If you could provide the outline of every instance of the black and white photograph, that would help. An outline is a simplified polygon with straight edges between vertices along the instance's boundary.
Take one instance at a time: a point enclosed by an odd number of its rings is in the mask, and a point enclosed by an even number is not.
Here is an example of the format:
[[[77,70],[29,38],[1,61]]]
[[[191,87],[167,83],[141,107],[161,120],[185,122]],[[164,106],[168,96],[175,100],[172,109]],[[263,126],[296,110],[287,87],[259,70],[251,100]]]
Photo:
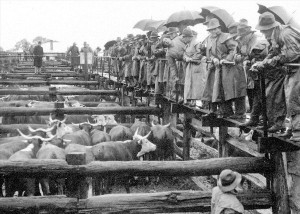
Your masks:
[[[294,0],[57,0],[0,0],[0,214],[167,214],[300,214],[300,0]]]

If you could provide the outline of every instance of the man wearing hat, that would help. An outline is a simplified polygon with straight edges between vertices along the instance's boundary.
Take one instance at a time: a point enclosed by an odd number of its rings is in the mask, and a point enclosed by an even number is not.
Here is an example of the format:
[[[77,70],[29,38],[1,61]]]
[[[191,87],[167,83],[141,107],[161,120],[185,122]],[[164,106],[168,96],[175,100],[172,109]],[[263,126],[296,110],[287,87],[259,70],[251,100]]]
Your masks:
[[[243,65],[244,71],[246,73],[247,77],[247,94],[249,102],[250,110],[251,113],[253,100],[254,92],[254,82],[250,75],[249,74],[249,65],[247,68],[247,62],[248,64],[249,60],[250,51],[256,43],[257,41],[257,36],[254,31],[251,30],[251,26],[249,26],[248,21],[245,19],[241,19],[238,24],[237,27],[237,35],[238,35],[236,39],[238,42],[239,55],[235,58],[239,59],[237,63],[239,63]]]
[[[300,64],[300,32],[292,27],[290,26],[285,26],[276,21],[274,15],[266,11],[265,13],[261,14],[256,29],[263,33],[268,40],[270,41],[271,45],[270,51],[268,57],[260,63],[255,66],[259,69],[263,69],[265,73],[265,68],[270,67],[279,69],[282,73],[286,73],[284,82],[285,96],[287,111],[287,115],[291,120],[291,128],[292,136],[289,140],[300,142],[300,97],[298,93],[300,86],[300,66],[291,66],[287,65],[287,70],[282,69],[282,65],[287,63]],[[300,156],[300,152],[296,151],[287,156],[288,161],[288,171],[291,172],[292,182],[291,186],[290,201],[292,210],[296,213],[300,211],[300,203],[299,205],[300,197],[299,193],[300,191],[300,174],[299,170]],[[281,104],[283,109],[285,108],[284,104],[284,99],[274,101],[277,105]]]
[[[228,38],[229,34],[221,32],[221,26],[218,19],[212,18],[209,22],[207,26],[207,31],[209,31],[210,35],[207,39],[206,48],[206,55],[208,62],[206,83],[204,88],[202,100],[211,103],[210,115],[215,116],[217,115],[218,106],[221,107],[220,104],[223,104],[224,98],[222,92],[223,91],[222,86],[222,81],[221,70],[222,66],[220,64],[220,60],[224,58],[227,54],[228,50],[226,46],[223,42]],[[222,108],[220,108],[220,117],[226,116],[230,116],[229,112],[222,111]]]
[[[98,65],[98,56],[99,58],[98,54],[100,53],[101,49],[100,47],[97,47],[93,53],[93,69],[96,70]]]
[[[133,45],[134,41],[134,35],[132,34],[128,34],[127,37],[127,42],[124,47],[126,50],[126,52],[124,56],[122,56],[122,60],[124,61],[124,74],[125,82],[127,85],[128,86],[133,86],[132,71],[132,62],[133,64],[132,58],[134,54],[134,49]]]
[[[120,45],[118,54],[119,53],[118,57],[119,63],[119,80],[129,85],[128,79],[129,81],[129,76],[131,76],[131,71],[132,57],[131,46],[129,45],[131,37],[132,39],[133,37],[134,36],[129,34],[128,34],[122,41],[121,47]]]
[[[37,74],[41,73],[42,62],[43,54],[44,54],[43,49],[41,45],[41,41],[39,41],[37,46],[34,47],[33,52],[34,58],[35,74]]]
[[[292,127],[293,135],[291,140],[300,141],[300,105],[291,105],[291,100],[290,95],[293,89],[299,84],[300,74],[300,67],[287,66],[287,71],[280,67],[286,63],[300,63],[300,41],[299,43],[300,32],[290,26],[284,26],[277,22],[273,14],[268,12],[262,13],[259,18],[259,22],[256,28],[261,31],[270,42],[271,44],[269,56],[261,63],[257,64],[257,68],[262,69],[269,67],[274,68],[272,71],[272,77],[278,77],[275,79],[281,80],[284,84],[286,106],[281,105],[282,111],[287,106],[287,117],[291,118]],[[272,130],[273,131],[279,130],[283,127],[283,122],[285,119],[285,115],[282,114],[277,116],[278,123],[275,124]],[[284,97],[280,100],[276,99],[273,103],[284,103]],[[278,90],[278,93],[282,93],[282,90]],[[277,76],[276,73],[280,73]],[[299,98],[299,103],[300,101],[300,95]],[[278,84],[278,89],[280,87]]]
[[[201,43],[197,43],[197,33],[187,28],[183,30],[182,36],[184,41],[187,45],[187,47],[184,54],[183,59],[186,63],[186,72],[184,88],[184,101],[192,107],[196,107],[196,101],[201,100],[205,83],[206,67],[206,62],[205,57],[201,54]]]
[[[184,94],[183,90],[184,86],[185,70],[185,66],[182,62],[184,52],[186,48],[186,45],[182,36],[178,36],[178,29],[173,27],[169,27],[167,35],[169,35],[171,40],[171,44],[169,44],[167,53],[166,54],[166,58],[167,58],[170,71],[169,79],[167,83],[167,87],[169,94],[171,98],[174,98],[175,94],[179,92],[180,98],[180,102],[183,103],[184,102],[183,98]]]
[[[237,192],[236,190],[238,187],[241,188],[241,184],[243,183],[241,174],[237,172],[228,169],[224,169],[220,174],[217,184],[217,186],[213,188],[212,192],[211,207],[211,214],[222,214],[226,213],[235,214],[243,214],[244,212],[244,208],[240,201],[238,200],[236,196]]]
[[[71,71],[75,69],[75,71],[78,67],[80,63],[79,56],[79,48],[77,47],[75,41],[72,46],[68,49],[67,54],[68,55],[70,55],[71,59]]]

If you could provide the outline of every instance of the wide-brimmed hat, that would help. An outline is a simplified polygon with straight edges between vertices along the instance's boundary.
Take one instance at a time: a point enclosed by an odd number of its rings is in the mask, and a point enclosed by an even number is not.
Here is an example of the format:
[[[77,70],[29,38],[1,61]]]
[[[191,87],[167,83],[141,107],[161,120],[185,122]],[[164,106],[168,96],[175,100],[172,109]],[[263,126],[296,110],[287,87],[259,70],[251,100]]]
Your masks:
[[[238,27],[238,24],[240,23],[236,22],[232,22],[232,23],[228,25],[228,29],[231,28]]]
[[[117,37],[116,41],[119,42],[121,42],[121,37]]]
[[[209,22],[208,21],[207,30],[210,30],[220,27],[220,24],[218,19],[217,18],[212,18]]]
[[[137,34],[134,38],[135,41],[139,40],[141,38],[141,34]]]
[[[220,174],[217,184],[219,188],[220,188],[222,192],[228,192],[233,190],[241,183],[242,179],[242,178],[241,174],[238,173],[228,169],[224,169]]]
[[[75,41],[73,44],[73,45],[77,45]]]
[[[185,28],[182,33],[182,37],[193,37],[193,33],[191,29],[187,28]]]
[[[169,27],[168,30],[167,35],[169,35],[173,33],[178,33],[179,31],[180,30],[176,27]]]
[[[158,38],[159,36],[157,32],[156,31],[152,31],[150,35],[150,38]]]
[[[232,39],[235,40],[237,36],[237,34],[228,34],[226,38],[226,39],[221,42],[223,44]]]
[[[270,12],[266,12],[262,14],[259,17],[259,21],[256,27],[257,30],[268,30],[275,27],[280,25],[280,23],[275,20],[275,16],[271,13]]]
[[[238,24],[237,29],[238,35],[241,36],[242,36],[249,33],[250,32],[256,32],[251,30],[251,26],[249,25],[247,20],[245,19],[241,19]]]
[[[147,36],[145,35],[141,35],[139,39],[139,41],[143,41],[147,39]]]
[[[134,35],[132,34],[127,34],[128,41],[129,40],[133,40],[134,39]]]

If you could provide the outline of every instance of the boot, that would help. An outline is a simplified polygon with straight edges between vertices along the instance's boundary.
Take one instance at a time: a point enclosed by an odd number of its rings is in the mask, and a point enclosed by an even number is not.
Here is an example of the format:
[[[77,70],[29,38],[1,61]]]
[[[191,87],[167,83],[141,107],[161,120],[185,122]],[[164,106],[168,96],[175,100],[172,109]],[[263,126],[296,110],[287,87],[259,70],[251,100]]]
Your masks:
[[[259,123],[259,117],[254,116],[252,117],[251,117],[249,121],[242,124],[240,126],[246,127],[249,126],[257,126]]]

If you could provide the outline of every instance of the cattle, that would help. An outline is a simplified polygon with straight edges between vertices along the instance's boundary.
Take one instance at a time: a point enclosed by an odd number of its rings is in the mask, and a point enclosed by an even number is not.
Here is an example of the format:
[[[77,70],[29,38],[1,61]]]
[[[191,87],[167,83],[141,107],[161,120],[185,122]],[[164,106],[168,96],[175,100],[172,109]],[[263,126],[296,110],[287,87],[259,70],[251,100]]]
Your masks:
[[[111,140],[114,141],[121,141],[130,140],[134,137],[133,136],[131,129],[127,127],[120,125],[118,125],[114,127],[110,130],[109,135],[111,136]]]
[[[149,152],[155,151],[156,146],[148,140],[146,135],[144,138],[140,140],[113,141],[108,142],[104,142],[96,145],[91,148],[93,156],[94,156],[95,160],[100,161],[130,161],[137,160],[143,155]],[[102,193],[110,193],[111,191],[110,187],[111,187],[113,179],[109,178],[105,181],[108,181],[103,190]],[[130,193],[129,184],[129,177],[122,176],[122,182],[124,185],[127,193]]]
[[[157,148],[154,153],[151,154],[154,160],[166,160],[170,159],[173,160],[174,158],[174,139],[175,139],[170,128],[169,129],[170,123],[166,125],[158,125],[160,124],[154,125],[152,122],[152,126],[151,128],[153,136],[152,141],[157,147]]]
[[[8,197],[12,197],[15,191],[18,191],[20,197],[22,195],[23,191],[25,191],[25,195],[30,196],[31,196],[35,195],[36,191],[36,182],[35,178],[21,178],[13,175],[11,176],[7,176],[6,179],[6,196]],[[17,152],[10,156],[8,160],[13,161],[21,161],[28,160],[36,158],[37,153],[41,147],[42,143],[45,142],[52,140],[54,138],[43,138],[39,136],[27,136],[23,134],[19,129],[18,131],[21,136],[28,140],[30,143],[27,147]]]
[[[99,143],[110,141],[111,139],[110,135],[103,131],[100,131],[96,129],[93,129],[91,132],[92,145],[95,145]]]
[[[65,160],[66,158],[65,150],[57,146],[52,144],[49,142],[44,142],[42,146],[38,152],[37,151],[36,158],[39,159],[43,160],[52,159]],[[44,179],[40,179],[40,182],[42,190],[44,195],[56,194],[63,195],[64,179],[56,179],[42,178]]]

